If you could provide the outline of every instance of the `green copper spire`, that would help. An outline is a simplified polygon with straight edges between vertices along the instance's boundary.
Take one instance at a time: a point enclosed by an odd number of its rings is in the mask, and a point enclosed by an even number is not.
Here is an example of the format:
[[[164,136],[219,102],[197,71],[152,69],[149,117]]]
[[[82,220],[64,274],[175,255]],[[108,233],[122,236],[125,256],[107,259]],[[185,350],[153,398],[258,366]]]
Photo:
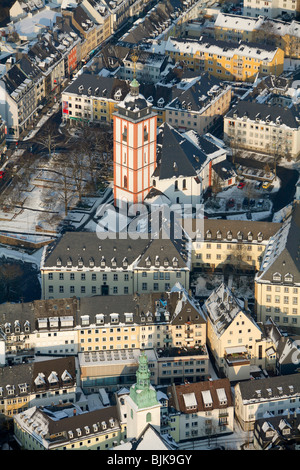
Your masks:
[[[144,408],[151,407],[158,404],[156,396],[156,392],[151,385],[150,380],[150,372],[148,366],[148,361],[144,351],[139,358],[139,365],[138,369],[136,373],[137,380],[136,384],[131,387],[130,392],[130,396],[135,403],[137,404],[138,408]]]

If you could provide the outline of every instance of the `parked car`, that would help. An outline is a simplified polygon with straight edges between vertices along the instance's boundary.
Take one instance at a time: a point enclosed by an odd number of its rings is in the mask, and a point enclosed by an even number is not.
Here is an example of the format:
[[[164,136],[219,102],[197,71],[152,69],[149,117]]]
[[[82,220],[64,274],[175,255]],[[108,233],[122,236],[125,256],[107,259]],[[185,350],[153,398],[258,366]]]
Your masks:
[[[4,177],[5,173],[4,171],[0,171],[0,179],[2,179]]]
[[[257,203],[257,207],[262,207],[264,202],[263,199],[260,199]]]
[[[266,181],[262,184],[262,188],[264,189],[268,189],[270,187],[271,183]]]
[[[255,199],[250,199],[250,206],[253,206],[251,207],[255,206]]]
[[[238,190],[239,189],[245,188],[244,187],[246,183],[244,182],[240,182],[237,186]]]
[[[248,206],[249,205],[249,201],[248,197],[245,197],[243,201],[243,206]]]
[[[255,189],[260,189],[262,185],[262,182],[261,181],[257,181],[255,185]]]
[[[230,198],[227,202],[227,206],[229,207],[233,207],[235,203],[235,202],[233,198]]]

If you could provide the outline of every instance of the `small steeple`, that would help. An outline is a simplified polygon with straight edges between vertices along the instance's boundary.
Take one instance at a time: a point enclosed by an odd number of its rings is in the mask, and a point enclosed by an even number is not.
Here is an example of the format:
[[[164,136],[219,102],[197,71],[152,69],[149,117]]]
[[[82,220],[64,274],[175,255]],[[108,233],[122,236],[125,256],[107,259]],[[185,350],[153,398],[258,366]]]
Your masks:
[[[139,87],[140,85],[138,81],[137,81],[135,77],[130,84],[130,95],[133,96],[138,96],[139,94]]]
[[[135,384],[130,388],[130,396],[139,408],[145,408],[153,406],[158,404],[156,393],[155,389],[151,386],[150,379],[150,371],[148,367],[148,360],[146,355],[144,351],[143,351],[139,359],[139,365],[138,369],[136,373],[137,380]]]

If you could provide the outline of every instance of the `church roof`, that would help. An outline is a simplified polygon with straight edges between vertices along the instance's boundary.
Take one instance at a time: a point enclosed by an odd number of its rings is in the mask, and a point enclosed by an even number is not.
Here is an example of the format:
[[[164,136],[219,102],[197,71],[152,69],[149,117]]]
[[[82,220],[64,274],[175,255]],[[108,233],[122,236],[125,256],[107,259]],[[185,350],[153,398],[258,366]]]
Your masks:
[[[158,145],[158,166],[153,176],[159,176],[159,179],[177,178],[180,176],[196,176],[207,158],[207,155],[201,150],[190,140],[186,138],[166,122],[160,127],[157,141]]]

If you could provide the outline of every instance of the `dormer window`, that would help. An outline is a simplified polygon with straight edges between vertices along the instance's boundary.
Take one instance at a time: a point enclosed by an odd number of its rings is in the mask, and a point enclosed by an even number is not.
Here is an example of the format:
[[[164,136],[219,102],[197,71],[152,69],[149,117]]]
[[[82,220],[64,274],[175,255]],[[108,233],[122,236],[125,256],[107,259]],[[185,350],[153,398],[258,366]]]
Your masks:
[[[89,323],[89,315],[84,315],[82,316],[81,317],[81,322],[82,326],[84,326],[89,325],[90,321]]]
[[[218,230],[217,233],[217,239],[221,239],[222,238],[222,234],[220,230]]]
[[[94,259],[92,258],[90,258],[89,262],[89,266],[92,267],[96,266],[95,265]]]
[[[281,282],[282,277],[280,273],[277,272],[273,274],[273,281],[277,282]]]
[[[243,238],[243,233],[239,231],[237,235],[238,240],[242,240]]]
[[[288,273],[286,274],[285,274],[284,278],[285,282],[293,282],[293,275],[289,273]]]
[[[146,262],[146,266],[149,267],[151,266],[151,259],[148,257],[147,256]]]
[[[247,237],[248,239],[248,241],[252,241],[253,240],[253,236],[252,232],[249,232]]]
[[[116,264],[116,258],[112,258],[111,262],[112,266],[112,267],[116,267],[117,262]]]
[[[67,267],[71,267],[72,265],[72,260],[73,259],[69,258],[67,260]]]
[[[229,231],[227,233],[227,238],[228,240],[232,240],[232,233],[233,232]]]
[[[124,258],[123,261],[123,267],[126,268],[128,267],[128,262],[127,258]]]
[[[80,258],[78,260],[78,267],[83,267],[83,260],[84,259]]]
[[[263,239],[263,236],[262,232],[259,232],[257,238],[257,239],[260,243]]]
[[[212,235],[209,229],[206,233],[206,237],[207,239],[211,239]]]
[[[99,324],[104,324],[104,315],[102,314],[96,314],[96,322],[97,326]]]
[[[106,264],[104,256],[103,258],[102,256],[101,261],[100,263],[101,267],[105,267]]]
[[[56,265],[60,267],[62,264],[62,262],[60,258],[57,258]]]

